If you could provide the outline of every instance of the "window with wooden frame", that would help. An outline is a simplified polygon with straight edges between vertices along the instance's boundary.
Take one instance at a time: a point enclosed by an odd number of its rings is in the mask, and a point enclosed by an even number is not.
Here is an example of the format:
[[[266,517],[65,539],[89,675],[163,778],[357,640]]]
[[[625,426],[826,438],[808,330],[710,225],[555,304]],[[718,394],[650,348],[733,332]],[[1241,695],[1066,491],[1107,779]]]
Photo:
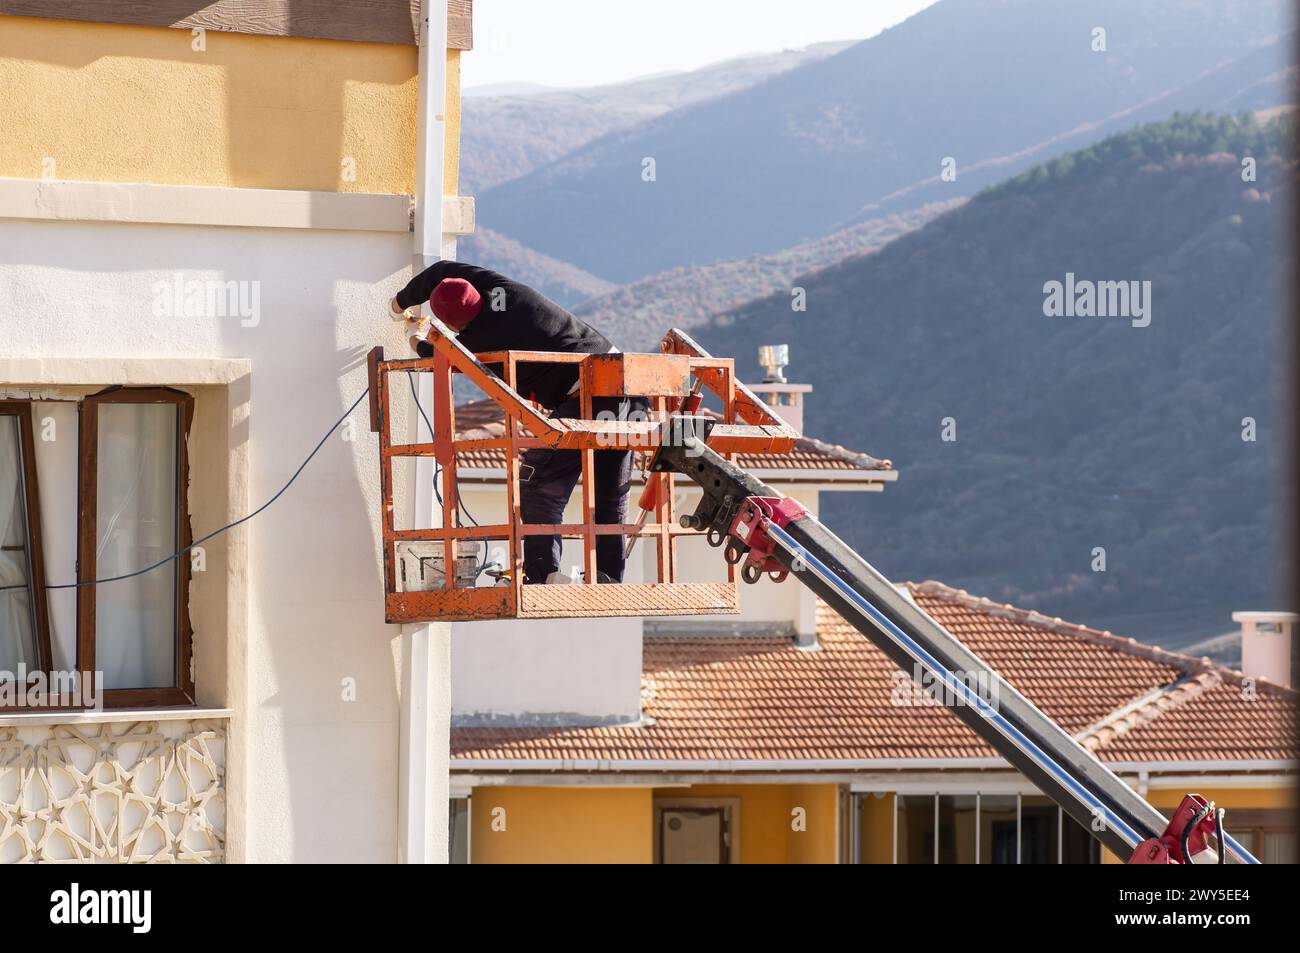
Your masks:
[[[1298,852],[1294,811],[1284,809],[1239,809],[1227,808],[1225,820],[1225,829],[1264,864],[1296,864]]]
[[[194,698],[188,594],[191,564],[189,554],[169,560],[191,544],[187,497],[188,475],[187,443],[193,416],[193,397],[175,389],[115,387],[84,399],[80,406],[79,454],[77,640],[77,668],[84,678],[102,671],[105,705],[112,707],[139,707],[192,704]],[[162,565],[145,573],[139,571],[165,560]]]
[[[31,407],[26,401],[0,401],[0,680],[15,680],[22,669],[31,674],[52,668],[52,656],[46,586],[40,528],[40,512]]]

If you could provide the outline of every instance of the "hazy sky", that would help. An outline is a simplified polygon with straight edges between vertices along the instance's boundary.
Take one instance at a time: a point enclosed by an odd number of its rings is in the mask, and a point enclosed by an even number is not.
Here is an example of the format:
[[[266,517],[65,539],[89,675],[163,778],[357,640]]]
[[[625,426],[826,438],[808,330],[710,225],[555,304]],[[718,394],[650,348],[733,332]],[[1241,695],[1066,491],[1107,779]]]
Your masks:
[[[796,48],[824,40],[866,38],[932,4],[933,0],[739,0],[476,0],[474,7],[474,49],[462,58],[464,86],[525,82],[553,86],[585,86],[611,82],[664,71],[690,69],[746,53]]]

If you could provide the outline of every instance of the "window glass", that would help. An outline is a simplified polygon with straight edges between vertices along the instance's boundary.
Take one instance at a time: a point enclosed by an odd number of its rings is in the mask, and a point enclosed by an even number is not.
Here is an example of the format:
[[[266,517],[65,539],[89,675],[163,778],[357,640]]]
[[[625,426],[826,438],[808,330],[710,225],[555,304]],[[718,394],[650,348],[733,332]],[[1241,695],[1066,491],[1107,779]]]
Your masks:
[[[1054,802],[1044,796],[1024,796],[1021,800],[1021,829],[1020,862],[1024,864],[1056,864],[1059,859],[1059,842],[1058,837],[1060,810]]]
[[[1247,851],[1260,860],[1259,853],[1254,830],[1248,830],[1242,831],[1234,830],[1225,823],[1229,834]]]
[[[937,840],[937,862],[956,864],[1052,864],[1059,863],[1090,864],[1100,862],[1100,848],[1087,828],[1075,822],[1047,797],[1007,795],[899,795],[895,831],[898,863],[935,863]],[[869,832],[878,828],[862,809],[869,800],[859,795],[858,802],[862,860],[868,862]],[[1276,849],[1281,853],[1285,848],[1279,843]]]
[[[1064,825],[1061,862],[1067,864],[1089,864],[1099,862],[1099,846],[1089,831],[1067,814],[1061,812]]]
[[[979,864],[1017,864],[1017,795],[981,795],[980,800]]]
[[[972,795],[940,795],[939,800],[939,863],[972,864],[975,858],[976,826],[976,797]]]
[[[449,839],[448,844],[449,864],[469,864],[469,798],[451,798],[449,804]]]
[[[1296,836],[1293,831],[1266,831],[1263,835],[1264,848],[1262,857],[1257,858],[1267,864],[1293,864],[1297,863]]]
[[[897,862],[901,864],[933,864],[935,859],[935,795],[899,795],[897,799],[896,830]]]
[[[97,505],[95,566],[97,579],[132,573],[178,551],[178,406],[168,403],[103,403],[98,410]],[[138,577],[96,586],[96,665],[103,673],[106,690],[170,687],[176,684],[178,560]]]

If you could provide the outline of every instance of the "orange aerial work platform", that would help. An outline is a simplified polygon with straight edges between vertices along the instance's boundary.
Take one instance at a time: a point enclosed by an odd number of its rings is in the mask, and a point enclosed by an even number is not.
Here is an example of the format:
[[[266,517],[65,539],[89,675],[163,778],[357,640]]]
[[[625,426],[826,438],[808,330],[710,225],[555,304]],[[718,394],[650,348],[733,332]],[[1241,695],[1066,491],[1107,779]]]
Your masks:
[[[683,332],[674,329],[664,337],[659,354],[617,353],[598,355],[510,350],[474,356],[445,325],[435,319],[428,339],[435,349],[431,358],[386,360],[380,347],[368,355],[371,427],[380,437],[383,562],[388,623],[497,619],[679,615],[737,612],[738,600],[735,566],[728,564],[726,582],[677,581],[677,541],[703,533],[677,524],[671,473],[651,475],[662,483],[654,496],[652,513],[640,523],[601,525],[594,523],[594,452],[624,448],[649,454],[696,425],[712,450],[725,456],[787,453],[799,435],[736,378],[733,360],[712,357]],[[596,579],[596,537],[607,533],[643,538],[656,546],[656,582],[525,586],[523,579],[523,539],[532,534],[583,540],[583,578]],[[520,514],[520,453],[537,446],[576,451],[582,454],[582,523],[553,525],[523,523]],[[457,455],[493,449],[505,453],[505,523],[463,526],[457,482]],[[431,456],[441,469],[442,526],[397,530],[394,511],[394,459]],[[520,364],[577,364],[581,418],[553,418],[514,389]],[[433,375],[432,443],[393,443],[390,375],[419,372]],[[476,385],[505,412],[506,428],[502,437],[457,437],[453,381],[458,373]],[[504,545],[509,565],[493,585],[480,584],[481,570],[460,571],[467,557],[462,543],[478,546],[490,540]],[[641,397],[651,407],[644,419],[593,419],[592,400],[603,397]],[[689,413],[703,390],[715,395],[722,408],[708,419]],[[425,556],[411,554],[422,546]]]

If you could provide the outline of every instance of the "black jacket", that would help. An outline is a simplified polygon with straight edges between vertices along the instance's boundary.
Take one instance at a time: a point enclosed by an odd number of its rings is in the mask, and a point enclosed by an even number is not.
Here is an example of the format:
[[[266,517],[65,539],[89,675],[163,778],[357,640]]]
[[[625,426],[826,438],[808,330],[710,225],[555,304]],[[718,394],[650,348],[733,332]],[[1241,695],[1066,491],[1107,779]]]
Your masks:
[[[466,279],[480,294],[482,301],[480,313],[458,336],[459,343],[475,354],[506,350],[526,350],[600,354],[610,351],[612,346],[608,339],[557,304],[530,287],[491,270],[453,261],[440,261],[414,277],[395,297],[400,307],[408,308],[427,302],[435,287],[446,278]],[[578,372],[575,365],[520,364],[515,387],[520,393],[550,409],[559,405],[577,380]]]

